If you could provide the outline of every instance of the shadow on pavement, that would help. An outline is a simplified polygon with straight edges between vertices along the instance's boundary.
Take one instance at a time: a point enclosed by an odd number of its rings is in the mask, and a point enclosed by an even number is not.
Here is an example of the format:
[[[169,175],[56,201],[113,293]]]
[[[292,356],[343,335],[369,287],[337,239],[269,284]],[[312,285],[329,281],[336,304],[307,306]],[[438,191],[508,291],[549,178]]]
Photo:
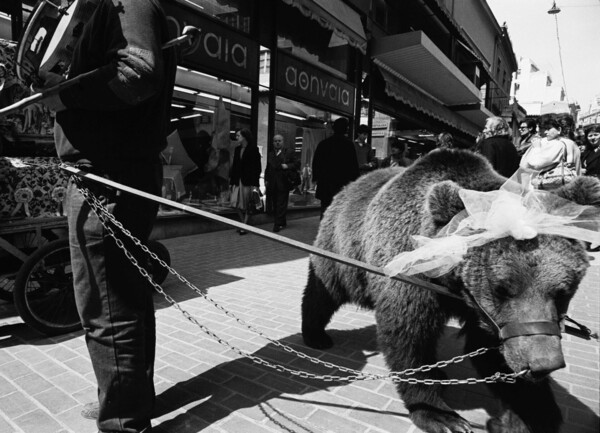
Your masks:
[[[254,414],[288,432],[317,432],[323,430],[302,419],[298,414],[303,413],[302,406],[332,406],[408,418],[408,413],[384,411],[363,405],[356,406],[355,402],[347,404],[340,398],[340,403],[313,399],[305,399],[300,396],[349,384],[349,382],[336,380],[327,382],[322,380],[305,379],[286,372],[280,372],[265,366],[255,364],[247,358],[241,358],[214,367],[187,381],[178,383],[157,396],[156,419],[182,408],[186,411],[155,426],[153,431],[188,433],[196,432],[226,417],[231,413],[246,408],[258,407]],[[331,330],[330,334],[338,344],[326,352],[315,351],[303,346],[301,334],[293,334],[278,341],[310,355],[332,363],[357,370],[363,370],[372,351],[376,355],[375,324],[367,327],[351,330]],[[349,374],[304,360],[269,343],[251,355],[294,370],[311,372],[320,375],[327,374],[345,376]]]
[[[186,381],[175,384],[157,396],[157,408],[154,418],[165,418],[155,426],[155,431],[162,433],[190,433],[199,431],[239,410],[251,410],[243,413],[260,423],[265,421],[287,432],[318,432],[323,430],[305,419],[315,407],[345,409],[408,419],[408,410],[394,412],[346,400],[335,394],[328,397],[322,394],[306,397],[311,393],[346,386],[348,382],[338,380],[327,382],[321,380],[305,379],[261,365],[257,365],[247,358],[240,358],[213,367]],[[315,351],[303,345],[301,334],[293,334],[278,341],[310,355],[335,364],[361,371],[367,363],[370,356],[377,355],[375,325],[351,330],[328,330],[337,345],[326,352]],[[449,386],[444,388],[444,398],[451,407],[458,411],[480,411],[471,422],[474,428],[484,430],[484,424],[488,417],[498,414],[500,406],[487,384]],[[564,432],[579,431],[588,432],[587,425],[596,425],[597,417],[593,412],[552,379],[552,385],[566,422]],[[347,375],[336,370],[301,359],[269,343],[251,355],[294,370],[307,371],[317,374]],[[459,329],[449,326],[440,341],[439,359],[449,359],[462,353],[464,339],[459,336]],[[459,364],[452,364],[443,370],[449,378],[463,379],[470,377],[478,377],[469,359]],[[581,418],[576,425],[567,419],[566,407],[577,412]],[[171,418],[167,417],[173,412],[178,413]],[[585,429],[577,431],[577,426]]]

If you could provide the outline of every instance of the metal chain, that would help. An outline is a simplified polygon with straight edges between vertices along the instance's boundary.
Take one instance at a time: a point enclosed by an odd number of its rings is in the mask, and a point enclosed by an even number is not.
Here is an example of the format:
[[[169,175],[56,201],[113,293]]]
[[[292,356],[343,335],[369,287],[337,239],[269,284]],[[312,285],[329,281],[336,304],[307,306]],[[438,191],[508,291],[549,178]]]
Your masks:
[[[234,352],[249,359],[256,364],[265,366],[280,372],[285,372],[303,378],[322,380],[326,382],[340,381],[345,382],[352,382],[362,380],[390,380],[396,383],[403,382],[410,384],[438,385],[451,385],[504,382],[509,383],[514,383],[516,378],[526,374],[527,370],[516,373],[496,373],[491,376],[480,379],[475,378],[442,380],[428,379],[405,378],[401,377],[429,371],[435,368],[442,368],[485,353],[498,347],[490,348],[481,348],[468,354],[460,355],[445,361],[440,361],[434,364],[383,374],[366,373],[331,363],[308,355],[269,337],[259,330],[244,321],[209,297],[205,292],[199,289],[160,258],[138,239],[131,234],[88,189],[82,186],[78,178],[74,178],[78,188],[106,230],[133,265],[137,268],[141,275],[148,280],[155,290],[159,293],[188,320],[197,326],[205,333]],[[274,364],[264,359],[244,351],[234,346],[197,321],[190,313],[185,310],[153,280],[149,273],[127,249],[121,239],[116,236],[115,232],[109,223],[116,227],[148,255],[187,286],[211,303],[212,305],[237,322],[285,351],[316,364],[335,369],[350,374],[346,376],[326,375],[319,375],[303,371],[295,370],[279,364]]]

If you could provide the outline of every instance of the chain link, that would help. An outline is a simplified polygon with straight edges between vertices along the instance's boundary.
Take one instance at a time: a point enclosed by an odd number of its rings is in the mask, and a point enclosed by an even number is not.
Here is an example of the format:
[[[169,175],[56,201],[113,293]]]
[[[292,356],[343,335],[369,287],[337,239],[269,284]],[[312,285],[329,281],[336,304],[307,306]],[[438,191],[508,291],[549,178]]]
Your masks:
[[[420,384],[429,385],[454,385],[503,382],[508,383],[514,383],[517,378],[527,373],[527,369],[517,373],[496,373],[491,376],[480,379],[475,378],[442,380],[407,378],[401,376],[409,376],[429,371],[436,368],[443,368],[451,364],[460,363],[466,359],[482,355],[499,347],[481,348],[467,354],[457,356],[449,360],[441,361],[434,364],[383,374],[367,373],[341,366],[310,356],[268,336],[219,304],[207,295],[205,291],[199,289],[153,252],[120,223],[96,197],[86,188],[82,184],[78,177],[72,176],[79,190],[106,230],[133,265],[137,268],[140,273],[166,301],[182,313],[185,318],[223,346],[257,364],[302,378],[320,380],[327,382],[351,382],[365,380],[390,380],[396,383]],[[198,322],[190,313],[185,310],[153,280],[149,273],[127,249],[124,243],[116,234],[111,224],[125,235],[138,247],[183,283],[226,315],[256,334],[267,340],[274,345],[289,353],[318,365],[337,370],[349,374],[345,376],[331,375],[320,375],[304,371],[291,369],[281,364],[275,364],[232,345],[205,326]]]

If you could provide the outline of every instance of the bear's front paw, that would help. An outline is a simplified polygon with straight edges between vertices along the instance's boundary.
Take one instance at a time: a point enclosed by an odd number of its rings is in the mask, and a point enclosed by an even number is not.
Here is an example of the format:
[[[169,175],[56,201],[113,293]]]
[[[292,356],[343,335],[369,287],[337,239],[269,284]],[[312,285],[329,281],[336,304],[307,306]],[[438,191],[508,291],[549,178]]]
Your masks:
[[[468,421],[461,417],[456,412],[443,410],[427,405],[422,405],[426,407],[410,411],[410,415],[411,419],[416,426],[425,432],[430,433],[474,433]]]
[[[328,349],[333,346],[333,341],[329,335],[323,331],[321,332],[317,332],[303,331],[303,339],[306,346],[316,349],[321,350]]]

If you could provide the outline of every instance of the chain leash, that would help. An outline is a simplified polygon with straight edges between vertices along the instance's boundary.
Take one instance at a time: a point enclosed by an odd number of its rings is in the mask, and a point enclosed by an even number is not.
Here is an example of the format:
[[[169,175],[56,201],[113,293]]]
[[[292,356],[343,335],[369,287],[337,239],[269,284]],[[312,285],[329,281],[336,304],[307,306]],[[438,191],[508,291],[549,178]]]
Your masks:
[[[205,333],[222,345],[241,356],[246,357],[256,364],[270,368],[280,372],[285,372],[301,378],[321,380],[327,382],[351,382],[363,380],[390,380],[395,383],[400,383],[432,385],[454,385],[503,382],[508,383],[515,383],[517,378],[527,373],[527,369],[517,373],[502,373],[498,372],[485,378],[449,379],[444,380],[407,378],[403,377],[462,362],[466,359],[482,355],[489,351],[498,347],[478,349],[470,353],[454,357],[449,360],[440,361],[434,364],[383,374],[366,373],[331,363],[308,355],[269,337],[262,332],[219,304],[161,259],[122,225],[92,193],[82,185],[78,177],[72,176],[79,190],[110,236],[114,239],[116,244],[140,273],[154,288],[159,293],[189,321],[198,327]],[[232,345],[205,326],[198,322],[190,313],[185,310],[153,280],[149,273],[138,261],[125,246],[123,242],[116,234],[111,225],[117,228],[145,253],[176,277],[183,283],[218,309],[241,325],[283,350],[300,358],[325,367],[338,370],[348,374],[347,376],[327,375],[319,375],[303,371],[291,369],[280,364],[275,364]]]

